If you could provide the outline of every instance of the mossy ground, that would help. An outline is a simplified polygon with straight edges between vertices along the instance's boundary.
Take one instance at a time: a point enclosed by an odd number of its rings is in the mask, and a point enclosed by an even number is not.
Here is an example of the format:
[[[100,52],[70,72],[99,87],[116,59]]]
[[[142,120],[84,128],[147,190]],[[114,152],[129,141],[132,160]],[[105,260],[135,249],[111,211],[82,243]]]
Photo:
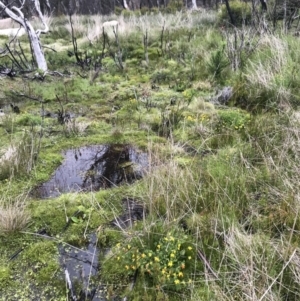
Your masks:
[[[122,52],[123,67],[117,62],[118,46],[113,36],[109,35],[109,48],[105,50],[101,69],[97,77],[92,66],[80,68],[64,48],[58,47],[58,53],[45,52],[50,69],[60,71],[63,75],[47,75],[43,81],[20,78],[1,78],[0,100],[6,114],[0,121],[0,147],[1,155],[13,144],[26,159],[2,165],[0,190],[2,207],[23,194],[31,220],[25,229],[0,234],[0,300],[66,300],[66,283],[58,258],[58,245],[64,242],[76,247],[86,246],[86,234],[97,232],[99,248],[111,248],[109,254],[101,257],[101,270],[95,281],[104,281],[109,299],[116,294],[129,296],[134,300],[166,300],[243,300],[246,294],[251,300],[271,294],[270,287],[276,278],[276,300],[295,300],[299,297],[297,273],[299,239],[295,234],[299,230],[297,180],[299,134],[297,128],[299,121],[294,115],[300,93],[293,84],[298,73],[269,59],[269,52],[278,54],[286,47],[265,47],[265,45],[289,45],[295,50],[299,43],[287,37],[271,37],[248,56],[240,70],[233,70],[224,49],[224,35],[208,17],[182,13],[174,17],[166,15],[166,30],[162,32],[161,21],[148,28],[148,63],[146,59],[143,39],[146,33],[133,26],[131,31],[125,27],[121,28],[119,41]],[[149,169],[144,178],[134,184],[88,193],[68,193],[54,199],[42,200],[35,198],[29,193],[33,187],[46,181],[63,160],[62,150],[87,145],[109,143],[132,144],[149,153]],[[122,212],[121,200],[125,197],[133,197],[145,204],[148,214],[145,219],[122,231],[109,226],[109,221]],[[234,86],[233,98],[229,106],[217,106],[208,101],[221,86]],[[79,44],[82,52],[88,51],[92,61],[96,62],[102,52],[103,36],[90,45],[85,41]],[[59,124],[57,118],[42,117],[41,111],[54,113],[62,109],[74,116],[69,124]],[[135,288],[130,293],[129,286],[144,248],[154,259],[140,266]],[[52,46],[58,36],[65,37],[68,33],[62,23],[56,30],[45,37],[43,42]],[[163,237],[168,241],[171,236],[182,242],[177,251],[168,249],[168,243],[161,252]],[[210,268],[218,274],[216,280],[207,272],[208,266],[195,255],[200,248],[209,262]],[[66,224],[79,208],[87,213],[74,222],[64,231]],[[132,258],[118,256],[116,247],[119,242]],[[265,79],[258,77],[260,64],[267,64]],[[9,103],[17,104],[22,112],[18,115],[11,112]],[[292,84],[278,77],[282,70],[288,79],[293,79]],[[146,24],[149,20],[141,16],[134,21]],[[44,228],[49,239],[35,233]],[[8,259],[22,247],[22,252],[12,260]],[[132,16],[124,21],[132,23]]]

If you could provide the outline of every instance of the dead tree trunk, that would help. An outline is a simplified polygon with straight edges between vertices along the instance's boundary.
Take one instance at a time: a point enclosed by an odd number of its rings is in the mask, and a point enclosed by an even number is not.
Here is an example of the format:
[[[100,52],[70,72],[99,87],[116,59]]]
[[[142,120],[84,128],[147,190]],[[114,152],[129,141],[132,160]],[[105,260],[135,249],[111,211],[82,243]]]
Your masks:
[[[0,0],[0,8],[12,19],[20,25],[26,30],[31,46],[32,51],[37,65],[37,68],[43,72],[47,72],[47,62],[46,62],[43,50],[41,46],[39,37],[41,33],[45,33],[49,31],[49,29],[41,12],[39,0],[33,0],[35,8],[45,28],[42,30],[40,29],[36,31],[34,29],[27,19],[24,15],[22,11],[26,0],[24,0],[21,7],[11,6],[6,5]]]
[[[192,0],[192,9],[196,9],[194,10],[198,9],[196,0]]]
[[[225,0],[225,3],[228,14],[230,19],[230,23],[234,26],[235,26],[235,20],[232,13],[229,3],[229,1],[227,0]]]

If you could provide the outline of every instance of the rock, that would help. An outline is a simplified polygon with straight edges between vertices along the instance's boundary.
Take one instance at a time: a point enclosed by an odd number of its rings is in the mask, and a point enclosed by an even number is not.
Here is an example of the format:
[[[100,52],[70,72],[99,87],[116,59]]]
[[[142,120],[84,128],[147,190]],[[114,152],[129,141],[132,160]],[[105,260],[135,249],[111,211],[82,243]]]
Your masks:
[[[227,105],[233,94],[233,88],[229,86],[226,87],[224,87],[220,92],[219,90],[216,94],[216,96],[212,97],[210,100],[211,103],[219,105]]]

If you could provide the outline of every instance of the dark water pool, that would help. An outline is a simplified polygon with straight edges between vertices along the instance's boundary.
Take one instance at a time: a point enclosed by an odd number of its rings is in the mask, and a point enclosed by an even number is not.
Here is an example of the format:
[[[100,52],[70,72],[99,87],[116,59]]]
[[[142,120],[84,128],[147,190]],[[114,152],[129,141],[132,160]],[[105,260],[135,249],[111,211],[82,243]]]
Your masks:
[[[87,146],[79,148],[67,150],[63,154],[65,158],[63,162],[57,169],[49,181],[34,189],[33,194],[36,197],[43,198],[56,197],[63,193],[79,191],[96,191],[100,189],[104,189],[127,183],[131,183],[142,177],[144,172],[148,166],[148,158],[147,154],[130,145],[110,144],[112,145],[97,145]]]

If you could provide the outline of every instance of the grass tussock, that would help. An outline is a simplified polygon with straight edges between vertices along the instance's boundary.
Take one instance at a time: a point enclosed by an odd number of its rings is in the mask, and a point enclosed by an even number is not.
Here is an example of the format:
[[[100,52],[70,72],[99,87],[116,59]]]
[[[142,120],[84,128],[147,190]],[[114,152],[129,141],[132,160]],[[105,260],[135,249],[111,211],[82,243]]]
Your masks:
[[[33,169],[35,165],[35,161],[37,158],[39,145],[38,144],[38,138],[39,134],[32,127],[32,131],[23,133],[19,141],[10,145],[10,146],[3,150],[2,156],[0,158],[0,179],[2,180],[22,174],[29,174]]]
[[[2,198],[0,201],[0,233],[5,234],[12,232],[23,230],[28,224],[30,220],[30,214],[26,208],[26,203],[27,197],[23,195],[19,195],[16,199],[12,200],[6,200]]]

